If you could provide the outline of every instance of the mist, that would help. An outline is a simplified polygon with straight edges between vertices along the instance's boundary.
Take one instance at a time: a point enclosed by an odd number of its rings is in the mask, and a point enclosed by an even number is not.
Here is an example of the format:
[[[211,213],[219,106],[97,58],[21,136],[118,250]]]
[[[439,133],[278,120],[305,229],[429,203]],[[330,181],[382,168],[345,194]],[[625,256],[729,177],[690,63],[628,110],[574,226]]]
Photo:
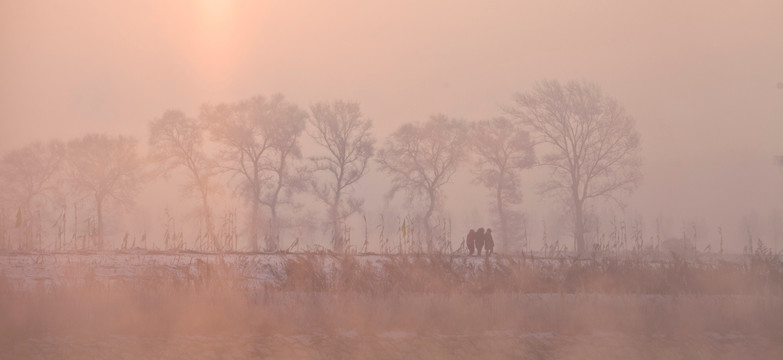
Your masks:
[[[398,130],[409,124],[424,124],[437,113],[468,125],[509,115],[516,95],[529,93],[544,81],[592,83],[625,109],[639,138],[640,180],[632,188],[586,204],[584,234],[592,246],[622,233],[638,242],[638,248],[662,253],[661,240],[686,239],[695,252],[713,255],[751,254],[760,244],[778,256],[783,248],[783,67],[783,1],[754,1],[739,4],[727,1],[490,1],[483,3],[444,1],[250,1],[228,0],[110,2],[85,0],[61,2],[33,0],[0,4],[0,158],[38,142],[57,150],[93,133],[133,143],[140,162],[138,189],[124,189],[113,196],[130,200],[107,204],[98,216],[94,193],[74,191],[72,181],[46,185],[64,191],[47,195],[38,209],[37,232],[19,230],[29,211],[8,184],[2,184],[2,249],[60,251],[91,248],[78,236],[87,236],[100,217],[106,239],[98,249],[232,251],[270,254],[280,252],[418,253],[426,251],[410,229],[415,218],[425,211],[423,194],[407,199],[405,191],[389,198],[394,176],[378,162],[378,155]],[[254,220],[241,173],[226,171],[225,145],[208,130],[203,130],[203,153],[220,161],[209,189],[210,217],[204,217],[201,196],[187,170],[151,166],[151,124],[172,109],[201,122],[207,109],[236,106],[255,97],[274,98],[277,94],[312,118],[315,105],[344,101],[357,104],[373,138],[375,151],[363,176],[344,193],[361,205],[341,222],[344,246],[337,249],[329,218],[334,212],[317,195],[292,181],[292,198],[281,198],[280,226],[265,207]],[[513,205],[525,228],[512,241],[498,242],[496,251],[505,256],[549,256],[551,249],[564,256],[578,257],[573,216],[567,202],[539,190],[552,176],[551,167],[531,166],[521,169],[516,180],[521,200]],[[474,160],[465,160],[440,190],[433,228],[440,229],[439,254],[464,254],[469,229],[496,227],[492,190],[477,183]],[[312,137],[313,123],[299,137],[302,158],[292,159],[291,176],[314,157],[329,155]],[[204,219],[212,221],[222,243],[204,241]],[[539,144],[534,147],[537,165],[552,148]],[[5,166],[0,180],[18,175]],[[277,242],[263,243],[278,226]],[[351,327],[352,320],[340,319],[339,326]],[[372,327],[386,330],[391,320]],[[312,172],[322,182],[327,172]]]
[[[237,101],[256,95],[282,94],[304,108],[317,102],[344,99],[359,102],[365,115],[373,121],[373,133],[381,141],[403,123],[421,121],[436,113],[473,121],[500,115],[514,92],[524,92],[540,79],[590,80],[619,101],[631,114],[642,137],[643,181],[632,195],[623,199],[628,216],[642,216],[649,222],[658,217],[670,223],[669,237],[677,237],[688,224],[702,220],[712,233],[719,226],[744,238],[743,219],[753,215],[767,219],[781,209],[783,175],[773,159],[783,152],[777,135],[783,130],[783,93],[774,85],[782,79],[783,48],[775,38],[783,29],[779,16],[783,7],[775,1],[758,1],[738,7],[728,3],[698,2],[688,4],[603,2],[578,4],[536,2],[495,2],[480,6],[465,4],[343,2],[339,4],[213,1],[200,1],[193,4],[145,2],[130,4],[109,4],[77,1],[58,5],[35,1],[22,4],[3,4],[0,71],[1,153],[38,140],[69,139],[88,133],[124,134],[146,142],[148,123],[169,108],[195,115],[203,104]],[[534,169],[525,174],[524,209],[533,224],[542,224],[546,213],[558,211],[552,200],[537,193],[535,187],[543,175]],[[367,196],[366,213],[379,213],[386,186],[380,180],[358,182],[356,191]],[[448,192],[454,194],[471,185],[464,174]],[[451,211],[454,218],[471,214],[471,210]],[[766,238],[779,248],[781,239]]]

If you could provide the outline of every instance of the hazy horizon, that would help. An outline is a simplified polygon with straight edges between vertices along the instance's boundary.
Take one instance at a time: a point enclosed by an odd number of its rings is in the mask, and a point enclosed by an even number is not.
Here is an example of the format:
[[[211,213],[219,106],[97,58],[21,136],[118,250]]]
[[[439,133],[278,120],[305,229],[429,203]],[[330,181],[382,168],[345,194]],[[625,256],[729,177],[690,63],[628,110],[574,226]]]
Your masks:
[[[479,4],[448,1],[416,2],[349,1],[257,2],[206,0],[190,2],[169,1],[107,2],[82,0],[63,2],[32,1],[0,2],[0,155],[38,140],[69,140],[87,133],[121,134],[136,137],[145,148],[150,121],[175,108],[195,117],[201,105],[236,101],[258,95],[281,93],[304,109],[317,102],[344,99],[360,102],[364,114],[374,122],[373,132],[380,143],[402,123],[424,121],[434,112],[471,121],[502,115],[501,108],[510,104],[513,93],[529,91],[538,80],[588,80],[619,101],[634,118],[642,140],[643,182],[626,201],[628,216],[642,216],[648,223],[661,216],[673,234],[698,222],[712,239],[718,225],[726,228],[739,242],[744,219],[756,215],[767,240],[780,250],[783,235],[783,169],[774,158],[783,154],[783,91],[776,86],[783,78],[783,1],[723,2],[627,1],[492,1]],[[552,201],[535,193],[535,184],[542,180],[541,169],[524,172],[524,211],[538,224],[556,211]],[[368,196],[367,214],[379,214],[386,185],[364,179],[356,190]],[[447,191],[451,202],[471,180],[463,175]],[[471,212],[461,207],[451,213],[455,223]]]

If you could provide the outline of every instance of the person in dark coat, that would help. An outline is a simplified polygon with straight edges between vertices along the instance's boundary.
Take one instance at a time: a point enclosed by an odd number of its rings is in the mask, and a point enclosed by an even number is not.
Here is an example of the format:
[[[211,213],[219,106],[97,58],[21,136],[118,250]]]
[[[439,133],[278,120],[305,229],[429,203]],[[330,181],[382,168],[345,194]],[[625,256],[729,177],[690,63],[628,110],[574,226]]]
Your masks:
[[[476,233],[475,239],[475,243],[477,251],[477,255],[481,256],[481,252],[484,245],[485,235],[484,231],[485,232],[484,228],[479,228]]]
[[[491,234],[491,229],[487,228],[484,238],[484,245],[486,250],[486,254],[489,255],[493,253],[494,246],[494,242],[493,238]]]
[[[466,238],[466,244],[469,251],[469,255],[472,255],[474,251],[475,245],[475,241],[476,233],[474,229],[470,229],[470,230]]]

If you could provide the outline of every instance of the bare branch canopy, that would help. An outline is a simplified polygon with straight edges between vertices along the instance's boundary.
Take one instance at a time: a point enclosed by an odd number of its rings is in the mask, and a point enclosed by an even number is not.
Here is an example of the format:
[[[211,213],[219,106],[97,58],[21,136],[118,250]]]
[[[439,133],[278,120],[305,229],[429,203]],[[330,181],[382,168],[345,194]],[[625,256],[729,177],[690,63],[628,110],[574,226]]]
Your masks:
[[[552,170],[550,179],[543,185],[542,190],[566,196],[573,208],[575,218],[574,234],[579,254],[585,253],[583,207],[586,200],[602,197],[612,197],[619,191],[632,191],[640,179],[640,135],[636,132],[633,119],[616,100],[603,94],[597,85],[585,82],[570,82],[563,84],[556,81],[544,81],[537,84],[530,93],[515,94],[513,106],[507,109],[507,113],[517,119],[534,134],[536,143],[547,145],[550,151],[541,157],[539,165],[548,167]]]

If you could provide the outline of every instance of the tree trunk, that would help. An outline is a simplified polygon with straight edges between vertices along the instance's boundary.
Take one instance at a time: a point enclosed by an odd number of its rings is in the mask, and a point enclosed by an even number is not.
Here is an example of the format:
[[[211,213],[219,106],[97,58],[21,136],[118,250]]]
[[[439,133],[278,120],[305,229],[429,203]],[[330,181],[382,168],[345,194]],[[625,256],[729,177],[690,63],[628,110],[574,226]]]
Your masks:
[[[212,234],[214,233],[214,226],[211,219],[211,211],[209,207],[207,199],[205,194],[203,195],[202,204],[202,210],[204,213],[204,220],[206,228],[207,233],[211,235]]]
[[[574,214],[575,218],[574,227],[574,237],[576,244],[576,248],[578,256],[581,257],[587,254],[587,250],[584,237],[584,226],[583,205],[583,201],[575,198],[574,203]]]
[[[254,195],[252,200],[251,213],[251,221],[250,238],[249,240],[252,252],[259,252],[258,240],[259,206],[259,195],[258,191],[254,191]]]
[[[287,152],[280,152],[280,167],[277,173],[277,183],[269,205],[271,216],[271,222],[269,232],[270,234],[265,245],[267,249],[273,251],[279,248],[280,231],[278,222],[277,207],[280,193],[284,185],[284,176],[286,165],[286,158]]]
[[[426,243],[427,247],[427,252],[430,253],[433,251],[433,231],[430,221],[431,217],[434,212],[435,206],[435,191],[431,189],[429,191],[429,204],[428,209],[424,216],[425,238]]]
[[[509,243],[508,234],[508,228],[507,219],[503,205],[502,198],[502,182],[503,181],[499,182],[496,194],[497,208],[499,218],[500,222],[500,233],[499,240],[501,241],[502,247],[505,251]],[[501,180],[502,178],[502,172],[501,174]]]
[[[332,245],[333,251],[338,252],[342,252],[344,248],[345,239],[343,239],[340,229],[339,208],[340,195],[339,192],[336,192],[334,202],[331,207],[330,212],[330,216],[332,224]]]
[[[332,236],[333,250],[336,252],[340,252],[344,251],[345,238],[343,240],[340,229],[340,222],[339,207],[341,200],[341,194],[343,187],[343,177],[345,168],[341,161],[340,168],[340,172],[336,179],[335,189],[335,195],[331,210],[332,228],[333,233]]]
[[[270,205],[270,209],[271,217],[269,233],[270,234],[266,241],[265,247],[267,251],[274,251],[278,250],[279,236],[279,228],[277,219],[276,202],[276,194],[274,199]]]
[[[208,194],[206,189],[202,184],[201,188],[202,200],[202,213],[203,219],[205,226],[206,234],[207,238],[211,241],[216,250],[220,248],[217,237],[216,236],[211,214],[211,210],[208,203]]]
[[[103,249],[104,245],[103,220],[102,213],[102,197],[96,197],[97,226],[98,249]]]

